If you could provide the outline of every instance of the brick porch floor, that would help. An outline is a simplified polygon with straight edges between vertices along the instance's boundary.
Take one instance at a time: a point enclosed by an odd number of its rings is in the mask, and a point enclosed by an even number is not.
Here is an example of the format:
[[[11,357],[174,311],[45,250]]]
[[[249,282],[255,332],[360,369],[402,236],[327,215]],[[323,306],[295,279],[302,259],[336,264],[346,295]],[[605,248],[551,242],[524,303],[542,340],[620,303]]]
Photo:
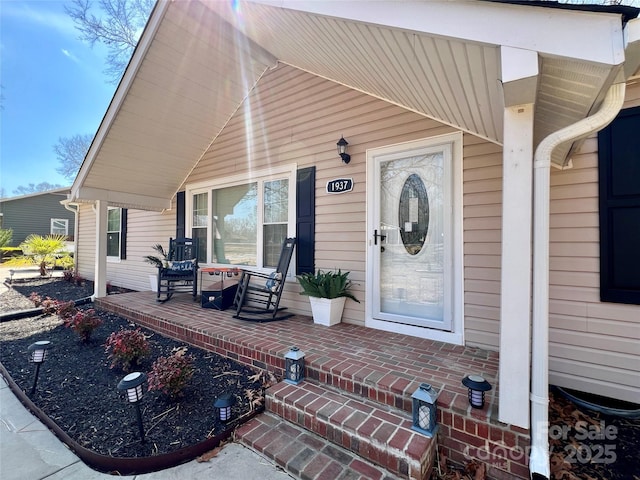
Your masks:
[[[490,478],[528,478],[526,459],[509,454],[513,449],[526,450],[529,442],[528,431],[497,422],[497,391],[498,353],[475,348],[458,346],[341,323],[331,327],[315,325],[310,317],[297,315],[282,321],[257,323],[232,318],[232,310],[222,311],[204,309],[187,294],[177,294],[165,304],[157,303],[153,292],[135,292],[98,298],[97,305],[163,334],[232,358],[257,368],[266,369],[281,377],[284,364],[284,355],[293,344],[305,352],[306,377],[321,386],[325,385],[351,395],[406,412],[411,412],[411,395],[422,382],[431,383],[440,393],[438,399],[438,447],[454,462],[461,464],[473,457],[488,463]],[[483,375],[494,387],[487,393],[485,407],[479,410],[469,408],[466,389],[461,383],[462,377],[471,373]]]

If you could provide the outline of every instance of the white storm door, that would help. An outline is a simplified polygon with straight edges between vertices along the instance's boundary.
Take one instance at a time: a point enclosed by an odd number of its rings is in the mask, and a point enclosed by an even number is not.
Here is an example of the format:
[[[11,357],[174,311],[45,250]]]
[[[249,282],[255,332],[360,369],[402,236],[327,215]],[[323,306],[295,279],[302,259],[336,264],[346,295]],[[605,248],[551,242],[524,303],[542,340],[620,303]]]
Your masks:
[[[395,152],[387,150],[379,155],[373,155],[373,180],[375,193],[370,214],[372,242],[372,316],[377,320],[448,331],[452,329],[453,276],[452,263],[453,250],[452,227],[452,147],[450,142],[439,145],[420,146]]]

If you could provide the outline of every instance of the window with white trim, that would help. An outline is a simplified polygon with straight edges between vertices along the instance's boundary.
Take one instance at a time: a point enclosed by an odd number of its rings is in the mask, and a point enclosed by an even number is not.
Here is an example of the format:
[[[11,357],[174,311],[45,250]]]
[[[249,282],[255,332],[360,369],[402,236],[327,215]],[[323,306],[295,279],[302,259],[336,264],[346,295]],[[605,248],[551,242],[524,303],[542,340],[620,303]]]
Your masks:
[[[107,214],[107,257],[111,257],[120,258],[122,225],[121,220],[121,208],[109,207]]]
[[[295,233],[295,164],[294,166],[257,174],[248,182],[246,176],[230,178],[203,185],[191,186],[187,189],[188,215],[191,224],[187,227],[193,238],[199,238],[200,249],[198,255],[199,263],[216,264],[245,265],[260,268],[272,268],[276,266],[284,239]]]
[[[52,218],[50,225],[50,233],[53,235],[61,235],[68,236],[68,219],[64,219]]]

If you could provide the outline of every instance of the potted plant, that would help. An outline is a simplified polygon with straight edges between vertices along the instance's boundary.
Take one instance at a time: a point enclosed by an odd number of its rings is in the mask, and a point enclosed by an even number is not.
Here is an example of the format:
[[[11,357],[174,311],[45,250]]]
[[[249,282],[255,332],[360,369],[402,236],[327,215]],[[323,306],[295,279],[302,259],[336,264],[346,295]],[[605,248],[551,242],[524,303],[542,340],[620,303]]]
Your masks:
[[[330,326],[340,322],[346,299],[349,298],[360,303],[350,291],[352,283],[348,278],[350,272],[332,271],[325,271],[319,270],[317,274],[307,273],[297,276],[298,281],[302,288],[300,295],[309,295],[314,323]]]
[[[154,244],[151,248],[158,253],[159,256],[152,255],[148,255],[144,257],[144,261],[152,265],[157,268],[168,268],[169,262],[169,255],[168,253],[161,244]],[[157,292],[157,275],[149,275],[150,286],[153,292]]]

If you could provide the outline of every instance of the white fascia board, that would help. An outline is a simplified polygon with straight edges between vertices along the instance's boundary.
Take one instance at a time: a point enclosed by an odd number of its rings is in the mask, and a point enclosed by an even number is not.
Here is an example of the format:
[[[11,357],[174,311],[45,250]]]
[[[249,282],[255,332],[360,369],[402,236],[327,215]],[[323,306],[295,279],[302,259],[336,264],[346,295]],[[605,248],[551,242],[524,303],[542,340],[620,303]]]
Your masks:
[[[624,68],[625,78],[630,78],[639,71],[640,65],[640,18],[636,18],[628,22],[625,28],[625,41],[626,45],[625,52],[626,59]]]
[[[538,53],[534,51],[502,46],[500,51],[501,53],[501,78],[505,107],[511,107],[516,105],[529,104],[535,103],[537,89],[539,69]]]
[[[166,210],[171,208],[171,199],[154,197],[137,194],[126,193],[103,189],[87,187],[82,187],[76,192],[77,196],[69,200],[73,202],[83,202],[104,201],[110,206],[116,206],[124,208],[133,208],[143,210],[159,211]]]
[[[547,54],[615,65],[624,62],[624,50],[621,19],[617,14],[600,13],[464,0],[448,1],[437,0],[429,1],[392,1],[384,0],[364,3],[358,0],[336,1],[298,0],[240,0],[240,3],[256,3],[303,12],[428,34],[494,45],[502,45],[536,51]]]
[[[126,69],[99,127],[71,188],[71,200],[79,198],[78,192],[82,187],[98,153],[116,117],[133,82],[145,56],[157,32],[171,1],[165,0],[158,0],[134,51],[131,59]]]

